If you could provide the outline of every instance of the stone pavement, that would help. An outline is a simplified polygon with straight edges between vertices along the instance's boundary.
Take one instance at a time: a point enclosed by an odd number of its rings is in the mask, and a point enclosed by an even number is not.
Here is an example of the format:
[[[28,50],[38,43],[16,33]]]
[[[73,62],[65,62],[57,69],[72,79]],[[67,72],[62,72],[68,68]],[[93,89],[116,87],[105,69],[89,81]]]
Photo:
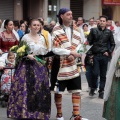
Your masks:
[[[98,94],[93,97],[89,97],[88,94],[88,92],[86,92],[87,88],[87,84],[86,79],[84,74],[82,74],[82,87],[81,98],[82,96],[81,101],[81,115],[84,117],[89,119],[90,120],[106,120],[102,118],[102,114],[103,106],[104,101],[103,100],[98,98]],[[67,91],[66,91],[63,96],[63,100],[62,105],[63,103],[63,115],[65,119],[65,120],[69,120],[70,116],[71,118],[72,113],[72,109],[71,94],[67,93]],[[52,93],[52,103],[51,116],[50,120],[55,120],[56,112],[56,111],[54,103],[54,96]],[[6,118],[6,108],[1,108],[1,105],[0,108],[0,120],[13,120],[11,119]]]

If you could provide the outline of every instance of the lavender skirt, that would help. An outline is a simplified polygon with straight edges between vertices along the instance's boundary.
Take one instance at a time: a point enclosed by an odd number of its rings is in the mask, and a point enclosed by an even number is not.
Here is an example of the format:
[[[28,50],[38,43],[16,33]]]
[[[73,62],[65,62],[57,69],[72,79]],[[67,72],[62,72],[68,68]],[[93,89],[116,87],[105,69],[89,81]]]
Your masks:
[[[7,112],[8,119],[9,118],[25,119],[38,120],[36,119],[43,120],[49,120],[51,109],[51,96],[49,87],[49,83],[47,70],[45,66],[38,62],[29,60],[23,60],[19,65],[15,71],[14,81],[11,86],[11,92],[9,98]]]

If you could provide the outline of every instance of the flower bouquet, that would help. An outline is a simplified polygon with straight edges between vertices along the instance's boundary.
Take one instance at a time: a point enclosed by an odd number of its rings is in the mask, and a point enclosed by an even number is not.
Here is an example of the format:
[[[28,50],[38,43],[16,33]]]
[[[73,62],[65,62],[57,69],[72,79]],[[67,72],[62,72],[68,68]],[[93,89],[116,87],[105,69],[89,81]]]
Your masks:
[[[88,31],[86,32],[84,32],[85,38],[87,38],[90,32]]]
[[[10,49],[10,51],[15,52],[17,51],[18,47],[18,45],[14,45],[16,46],[12,46]]]
[[[16,65],[22,60],[24,56],[28,55],[30,50],[29,46],[28,46],[26,41],[21,41],[19,44],[19,45],[14,46],[10,48],[10,52],[11,51],[16,53]]]
[[[28,45],[26,41],[21,41],[19,44],[19,45],[14,46],[10,48],[10,51],[15,52],[17,54],[16,57],[16,66],[23,58],[24,57],[25,59],[25,56],[27,60],[28,58],[26,56],[31,53],[28,52],[30,51],[30,47]],[[37,61],[44,65],[46,64],[46,61],[45,61],[41,59],[36,56],[35,57],[36,61]]]

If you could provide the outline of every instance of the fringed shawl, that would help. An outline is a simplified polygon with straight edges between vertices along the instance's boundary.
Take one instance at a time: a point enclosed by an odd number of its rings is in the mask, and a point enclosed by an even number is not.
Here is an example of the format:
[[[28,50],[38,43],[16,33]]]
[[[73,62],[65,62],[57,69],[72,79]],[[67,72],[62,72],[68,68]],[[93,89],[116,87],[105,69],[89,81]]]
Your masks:
[[[81,42],[80,34],[78,30],[73,25],[73,30],[71,30],[72,32],[72,38],[71,43],[70,43],[64,30],[62,26],[58,23],[57,23],[53,30],[52,39],[53,43],[53,47],[56,48],[62,48],[73,51],[76,50],[77,47]],[[71,61],[69,61],[67,57],[69,56],[60,56],[60,67],[57,77],[58,80],[67,80],[78,77],[79,75],[79,73],[77,67],[76,62],[75,60]]]

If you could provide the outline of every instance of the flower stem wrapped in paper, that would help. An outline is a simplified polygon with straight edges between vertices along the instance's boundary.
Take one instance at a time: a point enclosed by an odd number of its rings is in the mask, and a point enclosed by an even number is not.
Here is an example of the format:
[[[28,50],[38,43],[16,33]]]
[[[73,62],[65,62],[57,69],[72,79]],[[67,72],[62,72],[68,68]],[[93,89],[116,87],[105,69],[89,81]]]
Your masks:
[[[44,65],[46,64],[46,61],[41,59],[36,56],[35,55],[35,59],[39,62]]]

